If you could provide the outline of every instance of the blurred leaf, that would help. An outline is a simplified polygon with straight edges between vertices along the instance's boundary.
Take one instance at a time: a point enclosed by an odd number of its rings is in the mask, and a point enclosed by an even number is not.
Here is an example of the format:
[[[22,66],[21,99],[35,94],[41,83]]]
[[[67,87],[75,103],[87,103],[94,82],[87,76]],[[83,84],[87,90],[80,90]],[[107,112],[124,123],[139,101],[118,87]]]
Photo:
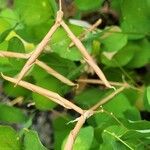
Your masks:
[[[1,72],[4,72],[2,71],[6,69],[6,67],[4,67],[5,65],[9,66],[9,69],[12,69],[11,65],[10,67],[10,63],[8,59],[9,58],[4,57],[0,57],[0,63],[2,70]],[[4,42],[0,43],[0,52],[2,49],[2,51],[7,49],[8,47],[8,41],[2,41]],[[2,34],[3,34],[3,33],[2,32]],[[0,36],[0,38],[1,38],[1,37]]]
[[[72,71],[77,69],[77,67],[75,63],[76,62],[70,61],[72,60],[65,59],[59,56],[59,55],[55,53],[51,53],[49,54],[43,55],[41,58],[42,62],[43,61],[48,65],[61,74],[67,77]]]
[[[131,61],[127,64],[128,67],[133,68],[138,68],[142,67],[150,62],[150,52],[149,48],[150,46],[150,42],[148,40],[144,39],[145,40],[138,41],[134,43],[133,41],[133,44],[132,51],[134,51],[134,56]]]
[[[12,28],[13,27],[20,22],[18,15],[18,14],[11,9],[7,8],[8,9],[4,9],[4,10],[0,12],[0,18],[2,18],[6,20],[9,24],[11,27]]]
[[[39,150],[47,150],[46,147],[44,147],[40,141],[39,136],[38,138],[38,133],[34,131],[30,130],[25,130],[24,135],[24,141],[23,142],[24,150],[34,150],[32,149]]]
[[[91,145],[94,137],[94,131],[93,127],[90,126],[88,127],[81,128],[81,129],[75,141],[73,148],[73,150],[90,150]]]
[[[29,96],[30,95],[30,91],[26,89],[19,86],[15,87],[13,86],[15,85],[9,82],[4,82],[3,87],[4,90],[6,95],[10,96],[8,97],[13,97],[13,98],[21,96]]]
[[[6,7],[7,3],[7,1],[5,0],[0,0],[0,5],[1,3],[0,8],[0,10]]]
[[[111,1],[111,8],[119,14],[120,17],[121,13],[121,8],[122,0],[115,0]]]
[[[51,76],[50,76],[48,77],[47,77],[37,81],[36,84],[36,85],[40,85],[39,86],[54,92],[61,94],[61,91],[59,87],[61,86],[61,82],[57,79]],[[32,93],[32,97],[34,102],[35,102],[36,107],[41,110],[48,110],[54,108],[57,104],[53,102],[49,99],[45,97],[40,95],[37,93]]]
[[[91,108],[89,107],[95,104],[103,97],[106,92],[106,91],[98,89],[99,88],[90,88],[88,89],[87,89],[75,96],[75,100],[78,105],[79,103],[79,106],[85,109]]]
[[[150,106],[150,86],[148,87],[147,88],[147,95],[148,103]]]
[[[79,133],[77,137],[73,146],[73,150],[89,150],[91,146],[94,136],[94,131],[93,127],[89,126],[87,127],[81,128]],[[64,141],[61,149],[63,150],[67,139],[68,137],[64,140]]]
[[[106,33],[104,32],[105,33],[102,38],[101,41],[103,45],[102,46],[104,47],[102,47],[104,51],[112,52],[113,51],[118,51],[122,49],[127,43],[127,35],[122,33],[121,29],[119,27],[116,26],[112,27],[108,29],[107,28],[108,32],[107,34],[107,30]]]
[[[15,130],[8,126],[0,126],[0,150],[19,150],[21,149],[20,140],[19,136],[18,135],[15,131]]]
[[[117,149],[124,150],[128,149],[131,146],[129,145],[124,141],[122,143],[120,139],[119,141],[121,135],[125,133],[123,132],[126,132],[126,129],[122,127],[115,126],[111,126],[111,127],[106,128],[102,134],[103,139],[103,143],[104,144],[100,145],[100,149],[102,150],[106,150],[107,149],[112,150],[116,149],[117,150]]]
[[[10,25],[5,19],[1,18],[0,19],[0,35],[5,31],[9,29],[11,26]]]
[[[0,121],[8,123],[25,123],[26,120],[27,122],[27,117],[23,112],[22,110],[15,107],[10,106],[0,103]]]
[[[122,126],[113,126],[106,128],[103,133],[103,138],[107,136],[109,139],[106,140],[109,141],[110,137],[113,141],[109,142],[112,143],[111,148],[112,150],[114,146],[124,146],[122,147],[126,146],[126,148],[128,147],[130,149],[136,149],[145,150],[146,147],[146,150],[149,146],[147,145],[149,144],[148,139],[150,136],[150,131],[148,130],[142,130],[142,128],[138,130],[128,128],[127,129],[125,125],[124,127]],[[104,145],[103,143],[102,147]],[[135,125],[136,127],[136,122]],[[121,149],[120,147],[119,149]]]
[[[54,134],[54,149],[56,150],[60,150],[63,142],[64,141],[64,137],[66,137],[69,133],[72,128],[73,128],[73,124],[71,124],[67,125],[67,124],[71,119],[70,117],[62,114],[64,116],[62,117],[58,117],[54,118],[53,122]]]
[[[119,94],[116,96],[110,101],[103,106],[105,110],[106,110],[113,113],[115,116],[123,118],[121,117],[124,117],[124,114],[123,113],[127,110],[131,108],[132,108],[129,102],[129,101],[125,95],[121,93],[122,94]],[[117,106],[119,107],[116,107]]]
[[[144,98],[144,106],[147,111],[150,111],[150,87],[149,85],[146,89],[145,87]]]
[[[129,149],[133,150],[136,147],[138,147],[132,143],[126,142],[128,141],[124,140],[121,138],[123,134],[127,132],[128,130],[126,128],[119,126],[121,127],[117,126],[112,126],[107,128],[106,128],[103,133],[102,135],[104,143],[103,141],[103,143],[100,147],[100,149],[104,150],[107,149],[114,150],[112,149],[117,149],[124,150]],[[134,142],[134,139],[133,140]]]
[[[149,130],[150,126],[150,122],[145,120],[134,121],[128,120],[122,120],[122,122],[126,128],[130,129],[133,130],[131,129],[138,130]]]
[[[130,108],[124,112],[124,115],[128,120],[137,121],[141,119],[140,113],[138,109],[134,107]]]
[[[2,43],[6,38],[12,30],[13,29],[7,29],[7,30],[3,32],[0,36],[0,43]]]
[[[49,0],[25,0],[19,1],[21,0],[15,0],[14,3],[14,7],[17,13],[21,16],[21,20],[22,20],[26,23],[24,24],[31,25],[35,25],[43,23],[52,17],[54,16],[53,11],[51,6]]]
[[[94,0],[94,4],[91,0],[83,0],[85,1],[81,0],[75,0],[75,3],[78,9],[84,11],[92,10],[100,8],[104,0]]]
[[[119,67],[127,65],[131,60],[133,58],[134,54],[134,47],[136,46],[131,44],[133,43],[128,43],[126,46],[116,53],[108,52],[102,53],[101,57],[102,61],[101,59],[102,63],[103,63],[108,66],[111,67]]]
[[[54,22],[54,20],[53,19],[49,19],[49,20],[40,24],[37,24],[33,26],[30,26],[24,25],[22,28],[16,29],[16,33],[22,38],[28,42],[38,44],[40,41],[41,43],[41,41],[50,29]]]
[[[148,15],[150,14],[149,11],[148,4],[147,6],[147,1],[136,0],[136,2],[133,0],[123,0],[125,1],[120,1],[122,2],[120,6],[121,6],[122,14],[122,18],[121,25],[123,32],[129,33],[129,38],[132,39],[139,39],[144,37],[149,32],[150,24],[150,20]]]
[[[12,52],[25,53],[25,49],[23,44],[21,40],[19,38],[15,37],[14,37],[9,40],[8,51]],[[22,68],[25,62],[25,60],[17,58],[9,58],[10,63],[12,66],[13,67],[17,68],[19,70]]]
[[[53,15],[54,13],[56,15],[58,10],[57,3],[55,0],[51,0],[49,1],[53,11]]]

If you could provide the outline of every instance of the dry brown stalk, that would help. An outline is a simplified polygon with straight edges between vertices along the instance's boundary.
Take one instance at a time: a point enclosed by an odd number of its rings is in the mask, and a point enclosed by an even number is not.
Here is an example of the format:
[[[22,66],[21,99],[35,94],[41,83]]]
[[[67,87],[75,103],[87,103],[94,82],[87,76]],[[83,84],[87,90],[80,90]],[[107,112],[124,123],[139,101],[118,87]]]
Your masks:
[[[94,31],[102,22],[101,18],[100,20],[99,18],[92,26],[78,36],[78,39],[79,37],[80,41],[83,41],[86,35],[90,32]],[[72,41],[69,45],[69,47],[75,46],[74,45],[74,44]]]
[[[78,118],[78,122],[76,124],[74,128],[70,133],[67,139],[67,141],[65,145],[65,148],[63,149],[68,150],[72,150],[73,146],[74,143],[79,132],[86,120],[87,119],[91,116],[93,115],[93,111],[89,110],[86,110],[88,111],[84,111],[86,112]]]
[[[85,83],[94,84],[99,84],[104,85],[103,81],[102,81],[98,79],[78,79],[77,82]],[[128,83],[123,83],[110,81],[108,82],[113,86],[119,86],[128,88],[129,87]]]
[[[62,97],[58,94],[49,90],[43,88],[32,84],[25,81],[23,81],[21,80],[18,85],[19,85],[31,91],[35,92],[48,98],[58,104],[68,109],[72,109],[79,113],[79,114],[83,114],[83,110],[79,107],[72,103],[68,100]],[[17,83],[16,82],[17,79],[12,78],[7,76],[5,76],[2,74],[1,74],[4,79],[13,83]]]
[[[68,34],[68,35],[74,43],[76,46],[80,51],[83,56],[83,57],[87,63],[91,66],[102,81],[104,82],[105,86],[109,88],[113,88],[109,83],[106,78],[105,76],[99,67],[98,67],[93,59],[89,54],[84,46],[81,42],[72,32],[63,20],[60,22],[62,26]]]
[[[64,150],[72,150],[73,149],[73,145],[79,132],[86,120],[86,118],[85,118],[82,116],[81,116],[76,124],[74,128],[70,133],[67,139],[67,142],[66,142]]]
[[[0,50],[0,57],[4,57],[17,58],[28,59],[30,56],[30,54],[18,53],[8,51],[4,51]]]
[[[89,109],[90,110],[85,111],[85,113],[78,118],[78,121],[75,127],[70,133],[67,140],[65,147],[65,150],[72,150],[73,146],[73,145],[78,134],[80,130],[84,124],[86,120],[87,119],[93,115],[95,110],[99,108],[102,105],[108,102],[109,101],[115,96],[121,92],[126,88],[124,87],[122,87],[118,89],[114,92],[109,95],[105,98],[101,100],[95,105]]]
[[[59,73],[57,72],[53,69],[43,62],[38,60],[39,59],[36,59],[35,64],[36,64],[40,67],[44,69],[44,70],[58,79],[62,82],[70,86],[76,86],[76,84],[71,81]],[[31,54],[25,54],[12,52],[6,51],[0,51],[0,57],[4,57],[19,58],[27,59],[29,58]]]
[[[130,89],[136,90],[140,92],[143,92],[143,90],[138,87],[133,86],[126,82],[121,82],[123,83],[110,81],[108,82],[113,86],[118,86],[128,88],[132,88]],[[99,84],[104,85],[103,81],[102,81],[98,79],[78,79],[77,82],[85,83],[94,84]]]
[[[19,97],[18,97],[9,102],[8,105],[13,106],[17,104],[20,104],[18,105],[22,104],[22,103],[24,99],[25,98],[21,96]]]
[[[35,62],[35,61],[42,52],[43,51],[45,47],[48,43],[50,39],[60,25],[60,21],[61,21],[63,15],[62,11],[58,11],[56,20],[55,24],[54,24],[46,35],[43,39],[39,44],[28,60],[25,65],[22,69],[18,76],[16,84],[17,85],[24,76],[32,66]]]

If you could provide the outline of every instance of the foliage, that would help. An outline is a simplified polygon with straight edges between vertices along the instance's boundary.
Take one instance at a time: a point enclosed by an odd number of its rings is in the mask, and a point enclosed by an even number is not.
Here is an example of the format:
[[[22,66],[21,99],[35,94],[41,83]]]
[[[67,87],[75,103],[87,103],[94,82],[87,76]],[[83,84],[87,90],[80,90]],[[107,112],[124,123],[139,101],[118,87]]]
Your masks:
[[[149,0],[112,0],[108,9],[117,14],[118,20],[117,24],[108,25],[103,29],[97,29],[87,34],[82,42],[90,53],[102,68],[108,80],[122,83],[122,80],[130,84],[131,88],[125,90],[116,96],[109,102],[99,109],[97,113],[87,120],[86,124],[81,129],[74,145],[74,150],[96,150],[94,149],[105,150],[130,149],[145,150],[149,149],[150,141],[150,122],[143,119],[140,112],[145,112],[149,113],[150,109],[150,73],[149,69],[150,57],[150,4]],[[29,53],[34,50],[37,45],[44,37],[55,21],[56,13],[58,9],[57,3],[53,0],[14,0],[10,8],[7,0],[0,0],[0,51],[4,50],[12,52]],[[34,149],[41,150],[49,149],[50,146],[46,148],[41,142],[37,132],[33,125],[31,120],[34,120],[34,112],[30,113],[23,107],[18,108],[20,105],[10,106],[11,100],[10,103],[0,101],[0,121],[2,125],[0,127],[0,150],[6,149],[11,150],[13,149],[18,150],[23,147],[26,150]],[[90,70],[83,61],[82,55],[75,46],[69,47],[71,41],[61,27],[54,34],[45,51],[39,58],[49,66],[54,69],[59,73],[71,80],[75,81],[80,77],[86,78],[89,76],[96,77],[90,74]],[[113,90],[106,89],[101,86],[82,84],[83,88],[77,90],[66,85],[34,64],[31,70],[24,79],[24,80],[57,93],[62,96],[66,96],[66,94],[75,92],[73,99],[74,103],[84,109],[88,109],[105,97],[109,95]],[[24,106],[30,103],[35,103],[34,111],[53,111],[58,105],[46,98],[38,94],[19,87],[14,88],[12,84],[2,79],[3,83],[3,94],[14,100],[19,97],[23,96],[23,100],[20,106]],[[69,133],[74,126],[74,123],[66,124],[71,120],[75,120],[76,114],[68,113],[70,114],[62,114],[52,118],[52,123],[54,131],[54,149],[57,150],[63,149],[64,144]],[[98,12],[104,8],[104,0],[95,0],[94,2],[90,0],[74,0],[76,11],[73,17],[81,20],[82,16],[89,13]],[[22,59],[0,57],[0,72],[15,77],[20,71],[26,61]],[[78,36],[85,31],[85,27],[81,26],[80,24],[76,25],[66,21],[68,25],[75,35]],[[20,126],[18,132],[13,129],[14,125]],[[142,70],[146,70],[146,72],[138,73]],[[108,14],[104,12],[106,18]]]

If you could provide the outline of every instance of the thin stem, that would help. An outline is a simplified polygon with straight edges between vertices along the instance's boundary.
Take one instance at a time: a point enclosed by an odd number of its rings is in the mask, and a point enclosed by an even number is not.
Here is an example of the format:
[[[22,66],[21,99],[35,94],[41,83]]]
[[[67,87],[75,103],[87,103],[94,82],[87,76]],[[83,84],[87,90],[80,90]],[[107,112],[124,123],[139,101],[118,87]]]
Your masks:
[[[115,115],[111,112],[109,112],[105,110],[102,108],[101,110],[93,112],[96,114],[99,113],[104,113],[108,115],[114,119],[117,123],[125,128],[126,128]]]
[[[114,134],[116,133],[112,133],[106,130],[104,130],[104,132],[109,134],[114,137],[122,143],[131,150],[135,150],[125,142],[120,138],[116,135]]]
[[[126,87],[122,87],[118,89],[111,94],[106,97],[98,102],[97,104],[93,106],[90,110],[94,110],[93,111],[97,109],[102,105],[108,102],[115,96],[119,93],[123,91],[125,88]]]
[[[82,34],[77,37],[81,40],[79,41],[83,41],[86,35],[90,32],[94,31],[102,22],[101,18],[100,20],[99,18],[92,26],[82,33],[80,33]],[[74,44],[72,41],[69,45],[69,47],[75,46],[74,45]]]

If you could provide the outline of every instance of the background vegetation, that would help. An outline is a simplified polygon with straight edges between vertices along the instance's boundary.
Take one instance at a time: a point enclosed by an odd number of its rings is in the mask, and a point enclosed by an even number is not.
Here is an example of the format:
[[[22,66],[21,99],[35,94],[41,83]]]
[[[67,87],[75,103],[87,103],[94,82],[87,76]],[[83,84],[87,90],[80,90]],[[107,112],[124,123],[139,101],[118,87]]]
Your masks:
[[[76,36],[79,36],[90,24],[94,24],[101,17],[103,22],[93,31],[87,33],[82,42],[92,56],[101,68],[109,81],[123,83],[127,83],[131,86],[126,89],[100,108],[98,113],[89,118],[81,129],[74,145],[74,150],[118,150],[130,149],[145,150],[150,149],[150,113],[150,50],[150,0],[143,0],[79,0],[69,1],[65,0],[63,4],[64,17],[66,22]],[[65,109],[50,101],[46,98],[38,94],[25,89],[18,86],[14,89],[14,85],[0,77],[1,84],[0,95],[0,150],[18,150],[22,149],[29,150],[36,150],[53,149],[58,150],[62,149],[68,135],[75,123],[68,124],[69,121],[74,120],[79,117],[77,113]],[[6,75],[14,77],[20,72],[26,61],[22,59],[8,58],[2,56],[1,51],[6,51],[24,53],[28,53],[32,52],[55,22],[56,13],[58,9],[58,3],[54,0],[0,0],[0,72]],[[41,60],[61,74],[74,82],[79,83],[79,88],[69,87],[37,66],[34,66],[24,79],[26,81],[55,92],[68,99],[83,109],[88,109],[114,91],[106,88],[103,85],[86,83],[85,79],[98,79],[92,69],[84,62],[81,54],[75,46],[69,47],[71,41],[63,29],[59,28],[53,36],[45,50],[39,58]],[[71,21],[70,18],[76,19],[84,22]],[[84,82],[76,81],[84,78]]]

